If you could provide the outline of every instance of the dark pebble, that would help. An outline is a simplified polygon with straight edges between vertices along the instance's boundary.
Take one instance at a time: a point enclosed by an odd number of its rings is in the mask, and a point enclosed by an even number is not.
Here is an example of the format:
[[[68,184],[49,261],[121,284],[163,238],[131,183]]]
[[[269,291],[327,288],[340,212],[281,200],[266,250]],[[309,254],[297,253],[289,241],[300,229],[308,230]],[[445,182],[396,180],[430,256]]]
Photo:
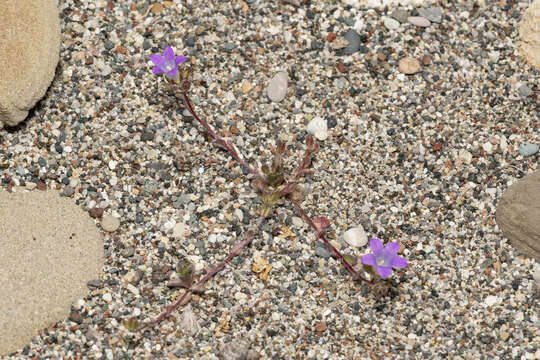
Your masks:
[[[154,138],[154,132],[148,129],[146,129],[142,131],[141,140],[144,141],[152,141]]]
[[[99,279],[95,279],[87,282],[87,286],[90,288],[101,288],[102,286],[102,281]]]

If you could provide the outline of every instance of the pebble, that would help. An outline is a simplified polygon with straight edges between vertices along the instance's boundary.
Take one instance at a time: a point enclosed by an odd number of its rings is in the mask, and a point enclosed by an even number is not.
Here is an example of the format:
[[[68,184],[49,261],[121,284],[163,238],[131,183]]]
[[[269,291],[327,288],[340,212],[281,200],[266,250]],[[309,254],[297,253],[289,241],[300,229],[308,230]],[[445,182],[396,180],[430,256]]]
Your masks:
[[[493,145],[492,143],[488,141],[482,145],[482,147],[487,154],[492,154],[493,152]]]
[[[244,215],[241,209],[235,209],[234,214],[236,218],[240,221],[243,221]]]
[[[37,184],[33,182],[27,182],[25,186],[26,189],[28,190],[32,190],[36,188],[37,186]]]
[[[420,69],[420,65],[419,61],[415,58],[404,58],[399,61],[399,70],[401,73],[409,75],[417,73]]]
[[[288,74],[285,72],[279,72],[269,81],[267,89],[267,95],[270,100],[274,102],[281,102],[285,97],[287,92],[288,82]]]
[[[307,128],[307,132],[312,135],[316,138],[321,141],[323,141],[327,139],[328,135],[327,120],[320,118],[322,117],[315,117],[308,123]]]
[[[428,7],[430,8],[421,9],[418,11],[420,15],[421,16],[427,19],[432,22],[437,23],[441,23],[442,19],[442,11],[440,8],[432,7]]]
[[[120,219],[116,217],[108,215],[104,216],[101,222],[102,229],[108,232],[113,232],[117,230],[119,228],[120,224]]]
[[[530,96],[532,94],[532,90],[526,85],[524,84],[520,86],[518,90],[519,90],[520,95],[526,97]]]
[[[399,28],[400,24],[399,21],[396,20],[392,18],[387,17],[383,17],[383,22],[386,28],[390,30],[394,30],[398,28]]]
[[[297,228],[300,228],[304,226],[304,220],[303,222],[302,218],[295,216],[294,215],[291,219],[292,224]]]
[[[473,158],[471,153],[465,149],[460,149],[458,155],[458,159],[459,159],[465,164],[470,164]]]
[[[409,15],[408,11],[399,8],[394,10],[393,11],[390,16],[395,19],[401,23],[406,23],[408,20]]]
[[[187,228],[186,224],[182,222],[177,222],[179,223],[176,223],[173,229],[172,235],[176,238],[183,238],[187,230]]]
[[[164,223],[163,224],[160,230],[166,233],[172,230],[176,225],[176,221],[174,219],[170,219]]]
[[[495,304],[499,302],[499,298],[496,296],[490,295],[486,297],[484,301],[484,305],[487,307],[493,306]]]
[[[359,248],[362,247],[366,245],[368,241],[367,236],[362,226],[360,225],[357,226],[346,231],[343,235],[343,240],[348,244],[353,247]]]
[[[519,149],[518,150],[521,155],[525,157],[531,156],[535,154],[539,151],[539,145],[530,143],[522,143],[519,147]]]
[[[343,54],[347,55],[351,55],[355,53],[360,50],[361,44],[361,39],[357,32],[354,30],[349,30],[343,35],[344,39],[348,42],[348,44],[343,50]]]
[[[327,259],[330,257],[330,253],[325,247],[317,246],[315,249],[315,253],[316,255],[325,259]]]
[[[427,19],[423,17],[417,16],[412,16],[408,17],[408,22],[413,25],[415,26],[422,27],[429,27],[431,24],[431,22]]]

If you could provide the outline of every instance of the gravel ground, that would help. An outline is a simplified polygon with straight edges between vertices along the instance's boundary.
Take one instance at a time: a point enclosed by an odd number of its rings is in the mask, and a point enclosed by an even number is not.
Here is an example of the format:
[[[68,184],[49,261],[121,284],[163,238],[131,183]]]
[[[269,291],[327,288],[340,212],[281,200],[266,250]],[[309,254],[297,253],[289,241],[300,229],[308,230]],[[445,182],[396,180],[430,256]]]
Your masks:
[[[495,206],[504,189],[538,167],[539,154],[521,154],[520,145],[539,143],[538,71],[525,64],[517,53],[518,26],[525,4],[514,1],[452,1],[432,2],[443,11],[441,22],[425,27],[387,20],[397,8],[373,10],[332,1],[301,1],[300,7],[276,1],[165,1],[157,6],[145,1],[60,1],[63,45],[57,74],[46,96],[23,126],[0,131],[0,174],[2,186],[45,182],[48,188],[58,188],[85,210],[121,218],[118,231],[104,232],[106,257],[102,277],[89,283],[90,295],[73,306],[70,318],[44,329],[29,345],[4,359],[41,358],[131,359],[135,358],[216,359],[223,345],[243,338],[262,359],[539,359],[538,264],[513,250],[495,223]],[[179,294],[165,285],[177,263],[186,256],[200,269],[222,260],[255,221],[259,202],[241,168],[204,136],[202,127],[184,115],[181,104],[167,93],[163,79],[152,76],[149,55],[160,52],[169,44],[190,59],[202,85],[194,88],[191,96],[197,110],[220,133],[231,138],[251,164],[262,164],[279,138],[287,142],[291,169],[303,151],[307,125],[315,116],[327,120],[328,135],[314,161],[315,170],[304,206],[311,216],[325,216],[332,220],[329,238],[337,240],[349,228],[361,223],[369,236],[402,243],[410,266],[393,274],[395,289],[385,298],[378,297],[361,283],[354,283],[338,261],[320,249],[311,230],[286,205],[264,224],[254,243],[208,286],[206,295],[194,297],[189,311],[201,328],[192,336],[181,311],[155,329],[134,335],[123,328],[122,321],[133,316],[143,321],[153,318]],[[282,102],[271,102],[266,95],[267,82],[279,71],[289,72],[288,94]],[[273,266],[266,282],[250,270],[258,255]],[[407,57],[420,59],[420,69],[410,76],[399,73],[399,60]],[[342,35],[354,29],[358,44],[343,43]],[[343,243],[343,252],[362,256],[368,248],[354,249]],[[339,46],[355,46],[351,55]],[[419,15],[418,9],[407,8],[408,15]]]

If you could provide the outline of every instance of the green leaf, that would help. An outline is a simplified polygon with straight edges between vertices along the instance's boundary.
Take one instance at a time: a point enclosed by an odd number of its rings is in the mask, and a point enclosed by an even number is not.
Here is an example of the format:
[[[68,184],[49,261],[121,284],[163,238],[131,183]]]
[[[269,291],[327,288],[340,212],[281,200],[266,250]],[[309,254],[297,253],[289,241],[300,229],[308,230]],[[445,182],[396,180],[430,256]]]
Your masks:
[[[131,319],[124,321],[123,324],[128,330],[133,332],[134,331],[138,329],[139,325],[138,320],[135,318],[131,318]]]

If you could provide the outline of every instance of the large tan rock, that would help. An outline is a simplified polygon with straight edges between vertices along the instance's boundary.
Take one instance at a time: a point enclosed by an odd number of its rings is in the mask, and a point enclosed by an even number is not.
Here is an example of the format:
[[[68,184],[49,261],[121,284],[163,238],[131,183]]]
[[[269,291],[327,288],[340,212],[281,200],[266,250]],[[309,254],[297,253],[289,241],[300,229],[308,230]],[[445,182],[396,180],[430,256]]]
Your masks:
[[[60,27],[58,13],[55,0],[0,0],[0,7],[0,127],[16,125],[27,117],[29,111],[44,95],[54,76],[59,57],[60,43]]]
[[[503,232],[504,236],[510,241],[513,246],[519,250],[525,255],[540,261],[540,169],[528,175],[515,184],[511,185],[505,192],[501,198],[497,206],[496,217],[497,223]]]
[[[524,13],[520,26],[520,39],[519,50],[522,56],[531,64],[540,69],[540,0],[535,0]]]
[[[55,190],[25,192],[18,189],[12,193],[0,189],[0,358],[25,346],[37,335],[38,331],[68,317],[70,313],[70,305],[89,294],[87,282],[99,278],[104,259],[103,240],[93,220],[69,198],[63,197]]]

